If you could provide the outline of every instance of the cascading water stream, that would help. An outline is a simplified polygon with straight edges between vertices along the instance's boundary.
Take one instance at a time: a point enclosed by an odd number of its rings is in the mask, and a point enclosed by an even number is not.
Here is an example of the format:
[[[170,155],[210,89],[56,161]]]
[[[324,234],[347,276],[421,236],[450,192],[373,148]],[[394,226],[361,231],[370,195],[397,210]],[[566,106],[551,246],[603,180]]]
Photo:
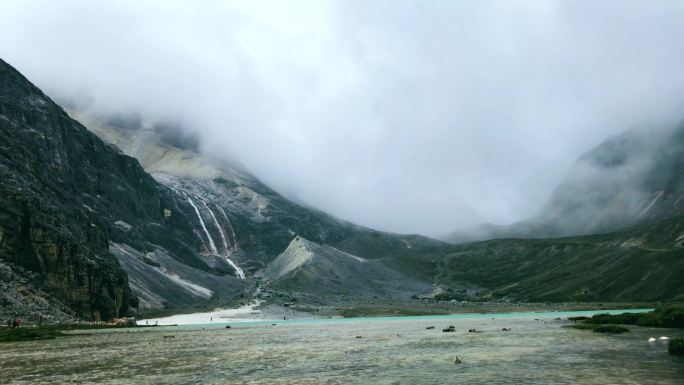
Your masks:
[[[238,247],[236,235],[233,227],[231,222],[226,214],[224,210],[221,206],[217,206],[222,214],[223,217],[228,225],[231,232],[233,246],[231,247],[236,250],[237,250]]]
[[[230,250],[223,229],[220,225],[215,215],[211,209],[204,200],[201,201],[204,206],[209,212],[214,224],[217,228],[221,237],[225,252],[224,256],[229,265],[235,270],[236,274],[239,278],[244,280],[246,278],[244,272],[235,262],[231,260],[230,255]]]
[[[204,200],[201,200],[202,203],[206,210],[209,212],[214,224],[219,231],[219,234],[221,238],[225,253],[228,254],[229,252],[229,248],[224,232],[212,210],[211,210],[207,204]]]
[[[192,206],[195,211],[197,216],[204,231],[208,239],[210,247],[212,253],[216,255],[219,255],[218,251],[212,238],[203,220],[198,208],[189,196],[186,196],[187,200],[191,206]]]
[[[224,248],[225,253],[223,256],[228,264],[233,268],[237,277],[241,279],[246,279],[244,272],[234,261],[230,259],[231,250],[229,246],[223,229],[220,225],[214,213],[203,199],[199,198],[203,205],[210,214],[211,217],[220,234]],[[206,226],[199,209],[188,193],[177,190],[184,196],[185,196],[188,202],[193,208],[197,216],[203,230],[209,242],[210,252],[214,255],[219,256],[220,254],[212,237]],[[220,206],[216,206],[221,209],[222,213],[227,220],[226,214]],[[234,232],[228,220],[228,222],[234,237]]]

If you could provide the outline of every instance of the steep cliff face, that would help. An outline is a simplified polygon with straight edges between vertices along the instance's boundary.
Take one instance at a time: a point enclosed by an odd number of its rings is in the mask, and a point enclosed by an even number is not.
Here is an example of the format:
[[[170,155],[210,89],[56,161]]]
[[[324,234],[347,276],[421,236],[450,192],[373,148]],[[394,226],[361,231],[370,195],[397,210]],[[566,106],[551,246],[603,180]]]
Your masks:
[[[38,273],[35,284],[86,318],[107,319],[127,314],[137,307],[137,300],[130,290],[127,275],[112,252],[110,244],[126,245],[143,254],[163,250],[192,269],[219,276],[235,275],[234,269],[219,256],[201,254],[203,242],[197,231],[198,226],[193,208],[184,197],[161,185],[145,172],[137,160],[121,153],[115,148],[105,143],[68,115],[12,67],[0,60],[0,199],[0,259],[25,271]],[[239,287],[233,295],[239,295]]]
[[[111,318],[126,313],[135,302],[129,290],[126,277],[107,251],[107,229],[93,212],[93,202],[110,187],[118,184],[113,174],[125,174],[132,183],[140,184],[143,180],[136,173],[134,160],[115,155],[114,151],[73,121],[45,95],[5,62],[0,61],[0,136],[2,140],[0,148],[0,258],[10,263],[40,274],[39,284],[82,315],[94,318]],[[111,167],[102,167],[105,162]]]

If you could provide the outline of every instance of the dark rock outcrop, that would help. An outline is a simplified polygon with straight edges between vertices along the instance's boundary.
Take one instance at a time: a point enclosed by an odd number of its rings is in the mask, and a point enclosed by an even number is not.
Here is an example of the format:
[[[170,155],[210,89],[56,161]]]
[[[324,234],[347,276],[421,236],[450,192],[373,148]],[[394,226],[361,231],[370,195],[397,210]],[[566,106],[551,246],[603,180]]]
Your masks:
[[[203,270],[212,270],[199,255],[201,241],[194,235],[192,222],[187,214],[192,210],[182,198],[157,182],[143,170],[138,161],[104,142],[66,114],[63,110],[11,66],[0,59],[0,201],[0,259],[37,275],[33,285],[67,305],[82,317],[94,319],[109,319],[126,315],[137,307],[137,301],[129,287],[127,275],[109,249],[110,242],[119,242],[145,252],[161,247],[169,250],[185,264]]]
[[[107,235],[108,229],[93,213],[93,202],[106,196],[108,187],[116,192],[114,199],[125,200],[124,190],[130,182],[140,184],[143,178],[135,166],[135,160],[119,155],[69,117],[44,94],[5,62],[0,61],[0,135],[3,139],[0,150],[0,258],[39,275],[40,285],[79,313],[96,319],[114,317],[128,312],[135,303],[128,287],[126,276],[108,253]]]

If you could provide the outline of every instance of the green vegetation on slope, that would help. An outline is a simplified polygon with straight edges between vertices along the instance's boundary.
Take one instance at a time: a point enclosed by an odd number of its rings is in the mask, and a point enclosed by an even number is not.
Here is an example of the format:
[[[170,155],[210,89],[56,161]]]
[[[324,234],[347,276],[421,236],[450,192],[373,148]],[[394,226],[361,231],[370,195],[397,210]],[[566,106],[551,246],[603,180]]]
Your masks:
[[[639,227],[608,234],[550,239],[506,239],[458,245],[446,257],[434,259],[435,281],[445,286],[453,286],[466,284],[488,288],[482,295],[486,298],[510,298],[518,300],[538,301],[676,301],[684,299],[684,249],[682,244],[684,239],[684,218],[679,217],[647,226]]]

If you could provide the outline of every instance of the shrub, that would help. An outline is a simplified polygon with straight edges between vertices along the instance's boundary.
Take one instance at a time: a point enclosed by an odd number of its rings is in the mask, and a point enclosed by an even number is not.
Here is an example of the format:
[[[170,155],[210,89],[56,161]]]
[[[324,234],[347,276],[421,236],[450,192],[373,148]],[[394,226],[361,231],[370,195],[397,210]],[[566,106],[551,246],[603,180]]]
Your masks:
[[[629,329],[625,327],[621,326],[613,325],[600,325],[602,326],[595,327],[592,332],[600,333],[619,334],[624,333],[629,331]]]
[[[598,314],[583,321],[587,324],[614,324],[634,325],[650,327],[677,328],[684,328],[684,308],[680,307],[670,307],[666,308],[659,308],[651,312],[645,313],[627,313],[614,315],[604,314]]]
[[[670,355],[673,355],[684,356],[684,338],[674,338],[669,341],[669,343],[668,350]]]
[[[630,324],[632,325],[637,324],[638,321],[643,314],[631,313],[626,313],[622,314],[613,315],[607,314],[597,314],[590,318],[585,320],[584,322],[590,324]]]

